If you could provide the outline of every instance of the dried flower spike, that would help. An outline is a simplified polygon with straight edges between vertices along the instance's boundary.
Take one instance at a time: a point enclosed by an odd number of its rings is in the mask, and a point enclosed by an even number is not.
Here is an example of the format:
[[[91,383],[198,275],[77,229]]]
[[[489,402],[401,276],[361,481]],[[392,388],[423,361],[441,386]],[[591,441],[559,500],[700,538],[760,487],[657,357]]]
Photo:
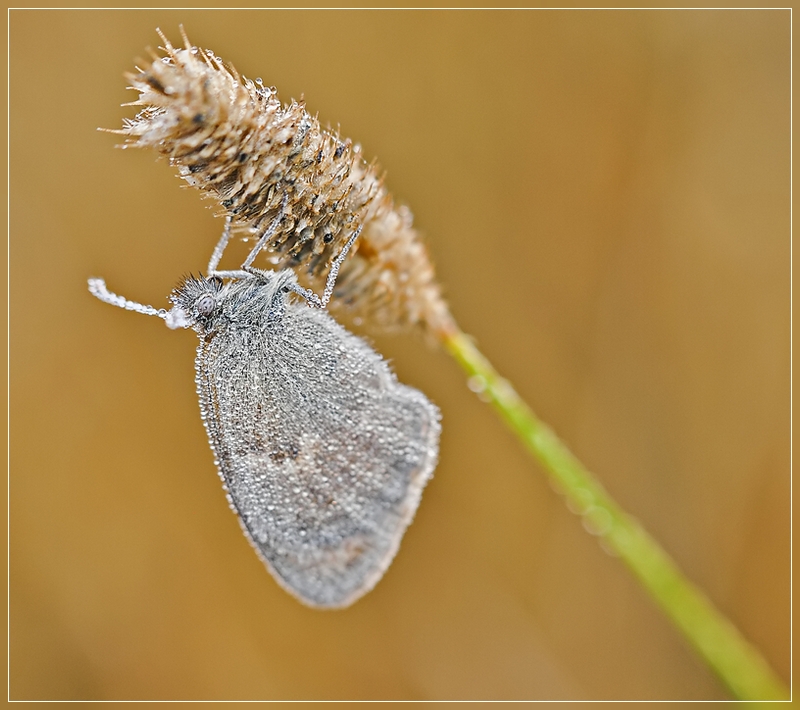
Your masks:
[[[182,179],[219,203],[232,222],[233,230],[258,237],[280,216],[280,225],[267,244],[273,268],[291,267],[308,286],[319,291],[331,261],[360,226],[363,230],[341,270],[330,306],[384,330],[417,325],[441,338],[453,331],[452,322],[426,249],[412,225],[411,211],[395,205],[383,184],[375,164],[367,164],[362,157],[360,146],[320,127],[318,119],[308,114],[302,102],[280,103],[274,89],[244,78],[210,51],[195,47],[183,36],[185,47],[177,50],[161,33],[165,56],[154,56],[150,64],[127,77],[140,98],[131,104],[143,107],[135,118],[126,120],[120,132],[128,137],[127,145],[151,147],[177,167]]]

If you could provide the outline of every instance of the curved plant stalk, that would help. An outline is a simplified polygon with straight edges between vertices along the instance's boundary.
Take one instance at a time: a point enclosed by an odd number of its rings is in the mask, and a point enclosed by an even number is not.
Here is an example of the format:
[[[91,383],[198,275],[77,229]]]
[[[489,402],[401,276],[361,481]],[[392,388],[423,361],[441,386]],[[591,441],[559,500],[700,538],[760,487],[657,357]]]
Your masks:
[[[686,578],[673,560],[636,520],[620,508],[603,487],[547,425],[538,418],[507,381],[498,374],[469,337],[456,329],[442,336],[442,344],[470,377],[470,387],[484,396],[536,460],[545,468],[554,487],[564,495],[571,509],[581,515],[587,530],[598,537],[607,550],[620,557],[647,592],[736,698],[744,700],[788,700],[791,692],[756,648],[746,640],[733,623],[724,616],[698,587]]]
[[[118,132],[126,137],[126,146],[148,147],[169,160],[186,182],[219,204],[234,230],[263,238],[267,226],[280,216],[283,228],[270,245],[271,269],[302,266],[303,277],[318,291],[326,282],[326,267],[349,241],[356,230],[363,226],[357,248],[343,265],[330,305],[381,328],[416,328],[437,338],[470,376],[470,385],[488,399],[520,440],[548,472],[553,484],[607,549],[621,558],[646,590],[737,698],[757,700],[789,698],[789,690],[760,654],[684,575],[654,539],[616,504],[596,480],[546,425],[542,423],[454,323],[434,275],[434,270],[408,210],[394,203],[375,164],[366,164],[357,144],[323,128],[301,103],[281,104],[274,89],[244,78],[211,51],[195,47],[182,32],[183,48],[175,48],[162,34],[163,54],[127,76],[140,97],[130,104],[141,108],[135,118],[126,120]]]

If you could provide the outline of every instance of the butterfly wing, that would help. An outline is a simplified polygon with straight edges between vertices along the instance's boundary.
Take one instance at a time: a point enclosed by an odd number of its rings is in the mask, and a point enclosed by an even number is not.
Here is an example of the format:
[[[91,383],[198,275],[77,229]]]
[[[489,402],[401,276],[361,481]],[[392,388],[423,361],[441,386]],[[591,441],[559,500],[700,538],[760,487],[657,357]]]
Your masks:
[[[289,304],[280,320],[256,329],[227,328],[201,339],[196,363],[202,414],[229,498],[247,534],[276,579],[303,602],[318,607],[343,607],[352,603],[376,584],[394,557],[403,534],[417,508],[423,488],[436,466],[440,430],[438,409],[420,392],[398,382],[384,360],[363,340],[345,330],[326,313],[298,304]]]

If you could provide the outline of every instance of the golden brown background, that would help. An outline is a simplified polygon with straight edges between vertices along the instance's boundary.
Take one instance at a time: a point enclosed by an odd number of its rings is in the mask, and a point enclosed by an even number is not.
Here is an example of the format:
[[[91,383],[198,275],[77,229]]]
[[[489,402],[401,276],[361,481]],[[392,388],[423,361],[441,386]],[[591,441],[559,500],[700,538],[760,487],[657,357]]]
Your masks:
[[[180,275],[203,270],[222,224],[150,153],[114,150],[115,137],[95,131],[132,115],[122,74],[157,41],[157,25],[178,42],[178,25],[247,75],[277,86],[283,99],[305,95],[310,108],[380,159],[394,195],[411,206],[430,246],[457,319],[519,391],[763,652],[786,680],[789,676],[789,168],[790,32],[788,11],[582,11],[500,12],[12,11],[10,16],[11,262],[10,693],[16,699],[489,698],[721,698],[727,695],[621,567],[585,532],[492,412],[470,392],[452,360],[410,337],[376,339],[402,379],[424,390],[444,411],[441,462],[393,567],[373,592],[345,612],[307,610],[279,588],[255,557],[224,499],[198,413],[193,380],[194,335],[99,303],[86,291],[86,277],[101,274],[113,290],[160,307]]]

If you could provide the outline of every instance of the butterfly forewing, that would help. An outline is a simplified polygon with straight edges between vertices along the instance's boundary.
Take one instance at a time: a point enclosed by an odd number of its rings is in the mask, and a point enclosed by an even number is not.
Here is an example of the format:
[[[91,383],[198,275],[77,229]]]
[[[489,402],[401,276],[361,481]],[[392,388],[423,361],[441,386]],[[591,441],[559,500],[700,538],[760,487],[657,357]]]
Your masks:
[[[196,364],[203,417],[230,500],[248,535],[278,582],[303,601],[314,606],[331,607],[346,606],[371,589],[387,568],[417,507],[422,490],[436,464],[440,426],[438,409],[421,393],[398,382],[383,359],[362,340],[338,325],[327,313],[296,303],[285,303],[285,308],[243,328],[231,323],[201,337]]]

